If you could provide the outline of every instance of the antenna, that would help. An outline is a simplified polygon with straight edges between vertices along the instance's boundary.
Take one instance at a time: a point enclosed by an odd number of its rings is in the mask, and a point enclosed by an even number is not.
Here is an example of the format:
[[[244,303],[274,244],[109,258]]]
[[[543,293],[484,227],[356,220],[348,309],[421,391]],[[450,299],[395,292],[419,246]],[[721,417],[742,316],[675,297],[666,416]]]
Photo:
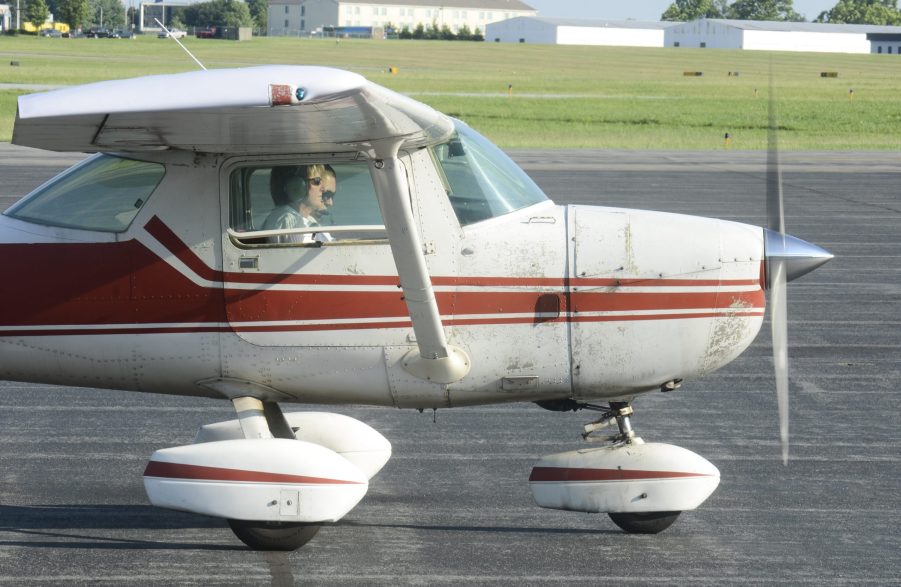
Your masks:
[[[201,69],[206,70],[207,68],[185,47],[176,37],[172,35],[168,28],[161,23],[159,19],[155,18],[154,17],[154,21],[167,33],[167,36],[177,43],[198,65]]]

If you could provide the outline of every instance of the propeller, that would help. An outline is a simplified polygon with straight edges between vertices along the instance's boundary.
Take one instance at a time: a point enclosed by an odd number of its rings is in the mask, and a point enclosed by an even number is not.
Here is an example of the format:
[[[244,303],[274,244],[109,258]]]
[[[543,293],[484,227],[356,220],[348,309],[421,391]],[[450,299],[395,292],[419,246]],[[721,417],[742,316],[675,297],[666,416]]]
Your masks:
[[[783,464],[787,465],[789,453],[789,404],[787,334],[787,282],[816,268],[833,258],[832,254],[821,248],[785,233],[783,201],[783,185],[777,135],[777,116],[772,66],[771,62],[769,82],[768,117],[768,142],[766,180],[767,192],[767,227],[764,231],[767,287],[770,295],[770,301],[773,355]]]
[[[769,282],[773,355],[783,464],[787,466],[789,450],[789,408],[787,330],[787,296],[786,261],[783,257],[770,255],[774,248],[786,251],[786,238],[784,220],[783,193],[782,175],[779,154],[776,123],[776,108],[773,78],[771,68],[768,110],[768,141],[766,181],[767,191],[767,277]]]

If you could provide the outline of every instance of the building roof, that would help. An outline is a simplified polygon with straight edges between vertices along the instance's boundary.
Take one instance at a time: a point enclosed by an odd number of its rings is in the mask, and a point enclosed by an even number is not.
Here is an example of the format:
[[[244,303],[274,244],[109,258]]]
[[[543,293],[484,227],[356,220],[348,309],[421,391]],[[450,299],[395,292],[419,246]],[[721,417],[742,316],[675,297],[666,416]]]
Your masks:
[[[788,32],[850,33],[864,34],[871,33],[901,33],[901,27],[893,26],[848,24],[812,23],[803,22],[761,21],[720,19],[702,19],[694,22],[708,22],[720,24],[744,30]]]
[[[538,17],[519,17],[510,20],[524,19],[546,23],[555,26],[595,28],[647,29],[657,29],[661,30],[683,23],[675,22],[643,21],[627,20],[604,20],[565,18]]]

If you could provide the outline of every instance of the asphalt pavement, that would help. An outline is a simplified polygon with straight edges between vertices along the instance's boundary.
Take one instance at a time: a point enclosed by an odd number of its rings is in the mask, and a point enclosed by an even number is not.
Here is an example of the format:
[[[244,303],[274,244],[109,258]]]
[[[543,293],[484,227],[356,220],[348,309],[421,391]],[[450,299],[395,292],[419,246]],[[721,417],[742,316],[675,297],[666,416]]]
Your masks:
[[[436,414],[368,407],[329,408],[368,422],[393,442],[394,455],[359,506],[294,554],[247,551],[221,520],[153,508],[147,504],[140,474],[154,449],[190,442],[200,424],[234,417],[225,401],[0,382],[0,584],[395,585],[623,585],[785,584],[790,585],[901,585],[901,400],[895,386],[901,370],[901,156],[893,153],[792,153],[784,157],[787,232],[831,250],[837,258],[789,286],[789,335],[791,366],[791,462],[782,466],[767,323],[752,348],[724,369],[671,393],[643,396],[635,402],[634,426],[645,440],[678,444],[705,456],[722,471],[721,486],[698,511],[684,513],[672,528],[656,536],[625,535],[604,515],[543,510],[533,505],[526,479],[538,456],[580,447],[579,429],[592,415],[550,413],[530,404],[440,410]],[[764,154],[736,152],[696,153],[593,151],[518,151],[511,153],[555,201],[664,210],[761,224],[765,221]],[[0,209],[80,157],[46,153],[0,144]]]

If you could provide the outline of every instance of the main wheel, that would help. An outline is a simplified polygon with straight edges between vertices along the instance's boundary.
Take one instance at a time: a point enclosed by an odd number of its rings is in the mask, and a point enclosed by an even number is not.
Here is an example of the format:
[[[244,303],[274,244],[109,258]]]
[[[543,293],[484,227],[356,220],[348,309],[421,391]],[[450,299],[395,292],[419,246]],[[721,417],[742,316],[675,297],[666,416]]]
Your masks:
[[[656,534],[666,529],[675,522],[681,512],[676,511],[674,512],[619,513],[608,513],[608,515],[615,524],[628,533],[647,534]]]
[[[249,521],[229,519],[228,523],[234,533],[239,539],[253,550],[286,551],[293,551],[304,545],[312,539],[320,529],[320,525],[314,524]]]

